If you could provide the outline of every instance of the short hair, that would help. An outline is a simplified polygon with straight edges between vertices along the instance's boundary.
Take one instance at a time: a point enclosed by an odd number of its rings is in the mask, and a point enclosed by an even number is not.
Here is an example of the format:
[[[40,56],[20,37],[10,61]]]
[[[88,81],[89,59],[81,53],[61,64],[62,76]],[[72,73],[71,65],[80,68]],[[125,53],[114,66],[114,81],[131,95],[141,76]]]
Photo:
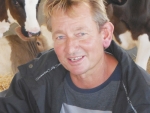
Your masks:
[[[63,11],[67,13],[69,12],[70,13],[72,6],[81,4],[82,3],[87,4],[89,5],[91,9],[91,13],[93,17],[93,19],[98,25],[100,27],[106,23],[108,21],[109,21],[106,11],[105,5],[105,1],[103,0],[46,0],[45,3],[44,8],[44,12],[46,17],[47,27],[50,31],[52,30],[51,25],[51,21],[50,21],[53,14],[57,9],[58,11],[58,9]]]

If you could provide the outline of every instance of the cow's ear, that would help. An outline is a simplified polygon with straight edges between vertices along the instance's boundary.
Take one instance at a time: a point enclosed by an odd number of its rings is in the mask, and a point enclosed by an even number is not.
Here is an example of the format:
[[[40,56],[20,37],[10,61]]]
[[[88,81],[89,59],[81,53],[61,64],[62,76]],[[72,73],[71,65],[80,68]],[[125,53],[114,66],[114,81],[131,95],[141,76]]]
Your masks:
[[[108,22],[104,24],[101,30],[102,30],[103,35],[102,39],[103,37],[102,41],[103,39],[103,46],[105,49],[109,47],[113,37],[114,26],[113,25],[111,22]]]

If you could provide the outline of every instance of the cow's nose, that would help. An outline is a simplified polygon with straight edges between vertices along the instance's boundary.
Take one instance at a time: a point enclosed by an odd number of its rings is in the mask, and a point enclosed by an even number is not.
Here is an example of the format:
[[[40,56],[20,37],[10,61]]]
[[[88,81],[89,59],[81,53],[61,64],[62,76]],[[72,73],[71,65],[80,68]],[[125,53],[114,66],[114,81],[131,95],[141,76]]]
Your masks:
[[[24,27],[21,27],[21,32],[25,37],[29,37],[29,35],[27,31],[26,31]]]
[[[40,31],[36,33],[29,32],[28,35],[29,33],[29,37],[34,36],[38,36],[42,33]]]

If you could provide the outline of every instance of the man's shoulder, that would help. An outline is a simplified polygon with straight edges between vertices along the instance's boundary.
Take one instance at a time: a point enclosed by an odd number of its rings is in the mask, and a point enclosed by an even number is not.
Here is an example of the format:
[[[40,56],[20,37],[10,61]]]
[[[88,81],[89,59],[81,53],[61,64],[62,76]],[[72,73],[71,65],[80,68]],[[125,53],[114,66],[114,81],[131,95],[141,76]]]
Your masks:
[[[25,64],[18,67],[19,71],[21,74],[21,75],[25,75],[25,76],[33,74],[34,75],[38,73],[39,74],[40,74],[50,69],[55,66],[59,65],[60,63],[54,51],[54,49],[50,49],[52,50],[48,50],[41,53],[34,59],[31,61]]]
[[[44,51],[38,54],[36,58],[33,60],[37,60],[35,61],[40,60],[47,58],[50,58],[48,57],[57,59],[57,57],[53,48],[52,49]]]
[[[34,64],[32,65],[37,66],[39,63],[40,65],[38,66],[42,65],[45,66],[43,65],[50,64],[48,65],[52,64],[52,66],[54,62],[54,64],[59,62],[54,50],[55,49],[49,49],[51,50],[44,51],[38,54],[36,58],[29,62],[24,65],[30,64]]]

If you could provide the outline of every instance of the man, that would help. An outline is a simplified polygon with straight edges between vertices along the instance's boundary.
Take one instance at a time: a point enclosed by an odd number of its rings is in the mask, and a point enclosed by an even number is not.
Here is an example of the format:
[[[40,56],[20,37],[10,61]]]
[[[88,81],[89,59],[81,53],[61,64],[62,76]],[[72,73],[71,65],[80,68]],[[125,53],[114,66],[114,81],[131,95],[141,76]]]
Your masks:
[[[54,49],[43,53],[36,59],[24,65],[19,67],[19,71],[14,78],[8,91],[5,96],[0,98],[0,113],[8,112],[9,113],[150,113],[150,92],[149,81],[146,82],[145,79],[150,80],[148,74],[142,69],[135,64],[125,51],[124,51],[112,41],[113,31],[113,26],[107,17],[104,5],[103,0],[47,0],[45,6],[45,12],[47,15],[48,22],[47,23],[48,27],[52,33],[54,42]]]

